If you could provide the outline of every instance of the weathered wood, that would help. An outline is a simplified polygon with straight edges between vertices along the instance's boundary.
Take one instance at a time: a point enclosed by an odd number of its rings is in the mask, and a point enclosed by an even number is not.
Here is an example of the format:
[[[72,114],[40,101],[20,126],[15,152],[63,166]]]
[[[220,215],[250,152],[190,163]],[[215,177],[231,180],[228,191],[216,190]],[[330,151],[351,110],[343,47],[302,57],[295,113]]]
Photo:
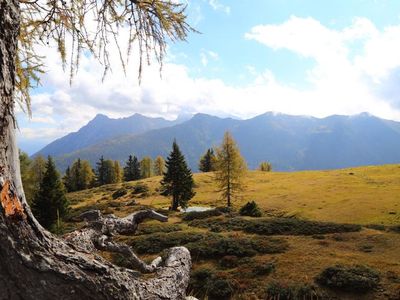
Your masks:
[[[148,265],[138,257],[128,245],[112,241],[112,237],[117,234],[134,234],[138,227],[138,225],[146,219],[155,219],[164,222],[168,221],[168,218],[152,210],[144,210],[135,212],[123,218],[118,218],[112,215],[103,216],[99,210],[90,210],[80,215],[80,219],[87,221],[86,225],[81,229],[65,235],[64,238],[71,246],[78,250],[90,253],[97,250],[102,250],[119,253],[127,259],[134,269],[137,269],[144,273],[151,273],[157,270],[162,262],[161,256],[154,259],[152,263]]]
[[[186,248],[176,247],[169,250],[167,257],[151,278],[142,278],[133,270],[117,267],[92,252],[81,250],[54,236],[41,227],[32,214],[23,192],[19,168],[18,150],[15,138],[14,102],[15,72],[15,61],[19,28],[19,9],[17,0],[0,0],[0,196],[0,299],[130,299],[180,299],[184,298],[189,279],[191,263],[190,254]]]

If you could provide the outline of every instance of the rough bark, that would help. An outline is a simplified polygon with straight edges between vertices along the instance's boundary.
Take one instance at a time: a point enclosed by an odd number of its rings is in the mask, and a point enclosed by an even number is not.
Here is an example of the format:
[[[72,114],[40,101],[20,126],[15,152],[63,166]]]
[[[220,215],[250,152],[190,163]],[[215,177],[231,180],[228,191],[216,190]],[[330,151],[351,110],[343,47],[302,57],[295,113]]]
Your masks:
[[[19,170],[18,150],[15,139],[14,101],[13,97],[15,82],[15,62],[19,20],[19,11],[18,2],[14,0],[0,0],[0,201],[0,299],[179,299],[184,298],[188,283],[191,264],[190,255],[186,248],[178,247],[170,249],[166,259],[151,277],[141,277],[132,270],[118,267],[113,265],[94,253],[80,250],[79,247],[73,247],[65,241],[52,235],[41,227],[33,216],[24,196]]]

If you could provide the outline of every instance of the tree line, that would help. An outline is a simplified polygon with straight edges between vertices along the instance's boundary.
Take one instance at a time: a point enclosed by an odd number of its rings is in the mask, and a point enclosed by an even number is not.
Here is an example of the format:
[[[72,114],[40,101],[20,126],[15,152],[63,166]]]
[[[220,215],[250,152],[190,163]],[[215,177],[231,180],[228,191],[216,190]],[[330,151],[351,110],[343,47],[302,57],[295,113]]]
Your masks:
[[[142,179],[151,177],[163,175],[165,168],[165,161],[162,156],[157,156],[155,160],[153,160],[147,156],[143,158],[139,161],[137,157],[130,154],[123,167],[121,167],[120,162],[116,160],[104,159],[103,155],[96,163],[95,170],[90,166],[90,162],[86,160],[77,159],[72,165],[67,167],[63,180],[63,181],[68,192],[78,191],[102,185]]]
[[[27,199],[32,206],[32,210],[39,221],[45,228],[58,230],[60,220],[68,214],[68,202],[65,197],[66,192],[78,191],[102,185],[137,180],[154,176],[162,176],[160,194],[171,197],[171,210],[176,210],[180,207],[185,209],[188,205],[188,201],[194,197],[194,182],[192,173],[175,139],[171,151],[166,161],[159,155],[154,161],[147,156],[139,160],[135,155],[130,155],[122,168],[119,161],[114,161],[101,156],[93,170],[88,160],[77,159],[72,165],[68,166],[62,179],[56,168],[53,160],[49,155],[47,162],[42,156],[38,156],[31,160],[26,153],[20,152],[21,170],[22,179]],[[208,149],[199,161],[199,170],[203,172],[214,172],[214,177],[222,197],[226,201],[228,208],[232,203],[232,199],[244,189],[243,180],[247,171],[247,164],[241,155],[240,150],[230,133],[226,132],[219,147]],[[272,166],[267,161],[259,164],[259,171],[272,171]]]

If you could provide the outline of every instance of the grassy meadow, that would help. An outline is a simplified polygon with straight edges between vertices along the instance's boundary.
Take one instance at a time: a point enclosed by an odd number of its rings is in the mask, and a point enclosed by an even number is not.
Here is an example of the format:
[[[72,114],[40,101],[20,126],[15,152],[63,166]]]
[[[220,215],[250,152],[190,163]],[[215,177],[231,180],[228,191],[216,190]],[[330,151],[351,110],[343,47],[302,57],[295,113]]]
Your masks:
[[[160,177],[153,177],[145,180],[109,185],[68,194],[72,207],[72,217],[88,209],[99,209],[103,212],[123,216],[144,207],[152,207],[169,215],[169,223],[145,222],[134,236],[123,236],[116,238],[130,245],[145,259],[152,259],[166,248],[177,245],[185,245],[191,251],[193,262],[192,279],[188,293],[202,299],[400,299],[400,198],[400,165],[384,165],[324,171],[282,172],[268,172],[250,171],[245,181],[246,187],[234,202],[234,210],[230,212],[223,211],[213,214],[168,213],[169,199],[158,194]],[[211,173],[194,174],[196,195],[190,202],[190,206],[203,206],[222,207],[225,203],[220,198]],[[242,205],[251,200],[256,201],[264,215],[260,218],[240,217],[237,212]],[[321,283],[321,273],[328,268],[338,265],[348,269],[333,278],[340,278],[339,282]],[[102,253],[108,258],[122,266],[128,266],[124,258],[110,253]],[[71,221],[65,225],[70,229],[83,225]]]

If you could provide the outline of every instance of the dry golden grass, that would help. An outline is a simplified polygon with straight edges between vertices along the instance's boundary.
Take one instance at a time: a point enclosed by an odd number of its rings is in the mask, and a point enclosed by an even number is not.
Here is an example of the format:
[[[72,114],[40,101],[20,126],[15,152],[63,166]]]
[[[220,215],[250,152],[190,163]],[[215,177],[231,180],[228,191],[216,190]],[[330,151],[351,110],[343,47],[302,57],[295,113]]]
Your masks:
[[[235,207],[239,207],[248,201],[255,200],[264,211],[273,210],[281,211],[288,215],[314,220],[366,224],[380,224],[391,225],[400,223],[400,165],[386,165],[384,166],[373,166],[324,171],[282,172],[270,172],[250,171],[245,181],[245,188],[233,203]],[[196,196],[190,201],[190,205],[215,206],[222,206],[226,203],[220,198],[217,187],[213,179],[213,173],[194,174],[196,185]],[[112,192],[123,186],[134,186],[136,182],[110,185],[70,194],[70,198],[75,200],[74,208],[89,206],[110,201]],[[156,190],[162,177],[154,177],[141,181],[150,187],[150,196],[142,198],[135,198],[139,204],[168,208],[170,200],[158,194]],[[123,198],[128,199],[129,195]]]
[[[384,165],[325,171],[284,172],[268,172],[250,171],[245,181],[246,188],[233,203],[237,209],[248,201],[255,200],[264,212],[272,212],[313,220],[343,223],[398,225],[400,221],[400,165]],[[254,276],[250,267],[243,265],[230,270],[220,270],[217,261],[209,260],[194,263],[194,269],[205,267],[210,268],[239,287],[235,299],[257,299],[264,296],[263,292],[269,282],[278,282],[289,285],[294,283],[298,284],[313,283],[315,277],[325,268],[336,264],[353,265],[358,264],[367,265],[379,271],[381,275],[381,290],[360,297],[349,294],[334,294],[341,299],[388,299],[394,295],[400,296],[400,234],[364,228],[360,232],[329,234],[319,239],[308,236],[285,236],[290,248],[284,253],[269,255],[258,255],[252,258],[254,264],[273,261],[277,267],[272,274],[263,276]],[[143,197],[129,194],[114,200],[111,194],[121,187],[129,188],[138,182],[121,183],[69,194],[74,212],[90,208],[99,208],[104,212],[124,216],[137,209],[138,205],[126,205],[134,199],[139,204],[152,206],[158,208],[168,208],[170,199],[160,196],[157,191],[161,177],[155,177],[139,181],[149,186],[149,193]],[[193,174],[196,184],[196,195],[189,203],[193,206],[222,206],[226,203],[221,200],[212,173]],[[185,232],[206,231],[208,230],[190,227],[181,220],[180,214],[172,214],[168,223],[179,223]],[[242,232],[234,232],[239,236],[243,235],[250,236]],[[393,280],[394,275],[399,277]]]

